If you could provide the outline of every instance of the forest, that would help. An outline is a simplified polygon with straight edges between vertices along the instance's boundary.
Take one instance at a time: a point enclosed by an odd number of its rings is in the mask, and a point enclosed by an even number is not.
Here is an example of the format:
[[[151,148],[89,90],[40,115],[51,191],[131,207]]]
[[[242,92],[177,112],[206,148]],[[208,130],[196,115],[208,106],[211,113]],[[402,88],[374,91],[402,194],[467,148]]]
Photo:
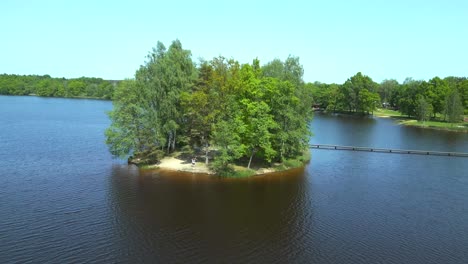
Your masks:
[[[34,95],[48,97],[59,97],[88,98],[112,99],[114,87],[119,81],[107,81],[100,78],[95,78],[83,77],[74,79],[54,78],[48,75],[38,76],[40,75],[26,75],[0,74],[0,95]]]
[[[427,81],[408,78],[401,84],[393,79],[384,80],[380,84],[373,81],[370,77],[366,76],[361,73],[357,73],[341,85],[337,84],[309,83],[306,85],[313,91],[314,105],[316,108],[330,112],[341,112],[362,113],[367,114],[371,113],[377,108],[387,108],[397,110],[404,115],[423,121],[436,118],[448,122],[459,122],[463,120],[463,114],[468,114],[468,79],[464,77],[447,77],[443,79],[435,77]]]
[[[109,114],[112,124],[106,131],[107,143],[112,154],[121,157],[132,155],[131,159],[147,164],[157,163],[163,156],[178,150],[200,151],[205,158],[205,163],[220,175],[232,170],[232,164],[241,163],[249,170],[253,161],[270,164],[274,162],[286,162],[290,160],[305,161],[304,152],[308,147],[310,132],[309,125],[313,115],[312,106],[312,94],[302,79],[303,69],[298,57],[289,56],[284,62],[278,59],[261,66],[259,60],[253,59],[252,64],[241,64],[233,59],[227,59],[221,56],[208,61],[203,60],[197,63],[192,60],[190,51],[182,48],[180,41],[176,40],[167,48],[160,41],[149,54],[145,63],[135,72],[135,78],[122,81],[117,87],[113,98],[114,108]]]

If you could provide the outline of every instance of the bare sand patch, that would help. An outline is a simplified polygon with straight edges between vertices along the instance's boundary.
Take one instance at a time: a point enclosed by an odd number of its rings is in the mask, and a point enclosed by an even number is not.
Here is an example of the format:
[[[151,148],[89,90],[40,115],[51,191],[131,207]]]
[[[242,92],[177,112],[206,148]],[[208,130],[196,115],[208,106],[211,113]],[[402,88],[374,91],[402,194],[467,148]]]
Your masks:
[[[167,169],[177,171],[200,173],[213,174],[213,172],[202,162],[196,162],[194,167],[193,165],[192,167],[191,160],[186,160],[174,157],[164,157],[157,166],[158,167],[163,169]]]

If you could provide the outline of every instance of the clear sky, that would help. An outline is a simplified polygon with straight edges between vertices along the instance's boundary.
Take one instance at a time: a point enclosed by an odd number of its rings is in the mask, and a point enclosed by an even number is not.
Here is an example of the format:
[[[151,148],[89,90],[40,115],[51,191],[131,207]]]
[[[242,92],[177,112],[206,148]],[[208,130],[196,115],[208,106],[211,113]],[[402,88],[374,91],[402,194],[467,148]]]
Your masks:
[[[0,73],[17,74],[48,74],[54,77],[74,78],[83,76],[110,79],[132,78],[137,68],[145,62],[145,57],[159,39],[168,47],[173,39],[179,39],[185,48],[191,50],[194,60],[201,58],[209,59],[221,55],[246,63],[258,56],[262,64],[276,58],[285,59],[289,54],[299,56],[305,72],[304,79],[309,82],[340,83],[360,71],[377,82],[392,78],[401,82],[407,77],[426,80],[436,76],[468,76],[468,0],[378,0],[266,1],[243,0],[229,1],[154,1],[44,0],[1,0],[0,5]]]

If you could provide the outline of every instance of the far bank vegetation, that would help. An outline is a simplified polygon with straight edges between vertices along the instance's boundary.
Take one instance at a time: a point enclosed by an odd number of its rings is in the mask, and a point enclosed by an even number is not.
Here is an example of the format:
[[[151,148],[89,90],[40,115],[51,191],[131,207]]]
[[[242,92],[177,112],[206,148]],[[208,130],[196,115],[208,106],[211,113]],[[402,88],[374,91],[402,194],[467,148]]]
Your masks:
[[[447,77],[443,79],[435,77],[427,81],[408,78],[401,84],[392,79],[382,81],[379,85],[369,77],[357,72],[343,84],[308,83],[309,88],[313,91],[314,105],[316,109],[334,113],[372,114],[379,108],[378,114],[383,114],[389,110],[397,111],[398,117],[405,117],[409,119],[417,119],[421,124],[429,121],[434,124],[438,122],[437,126],[450,128],[454,123],[466,128],[465,117],[468,113],[468,79],[464,77]]]

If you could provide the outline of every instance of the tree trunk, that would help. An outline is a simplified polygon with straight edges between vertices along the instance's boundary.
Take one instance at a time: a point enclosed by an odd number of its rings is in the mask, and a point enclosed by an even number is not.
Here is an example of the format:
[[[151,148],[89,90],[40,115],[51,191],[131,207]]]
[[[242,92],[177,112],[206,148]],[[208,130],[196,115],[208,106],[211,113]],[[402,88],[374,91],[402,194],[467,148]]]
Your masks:
[[[284,159],[284,157],[283,159],[284,145],[285,144],[283,140],[282,142],[280,154],[280,159],[282,163]]]
[[[168,137],[167,150],[167,154],[171,153],[170,152],[171,140],[171,135],[172,135],[170,131]]]
[[[208,165],[209,159],[208,157],[209,149],[208,143],[206,141],[205,146],[205,164]]]
[[[176,137],[176,131],[174,128],[174,134],[172,142],[172,151],[176,150],[175,149]]]
[[[252,152],[249,160],[248,167],[246,168],[250,169],[251,162],[254,154],[255,153],[255,149],[252,149]]]

